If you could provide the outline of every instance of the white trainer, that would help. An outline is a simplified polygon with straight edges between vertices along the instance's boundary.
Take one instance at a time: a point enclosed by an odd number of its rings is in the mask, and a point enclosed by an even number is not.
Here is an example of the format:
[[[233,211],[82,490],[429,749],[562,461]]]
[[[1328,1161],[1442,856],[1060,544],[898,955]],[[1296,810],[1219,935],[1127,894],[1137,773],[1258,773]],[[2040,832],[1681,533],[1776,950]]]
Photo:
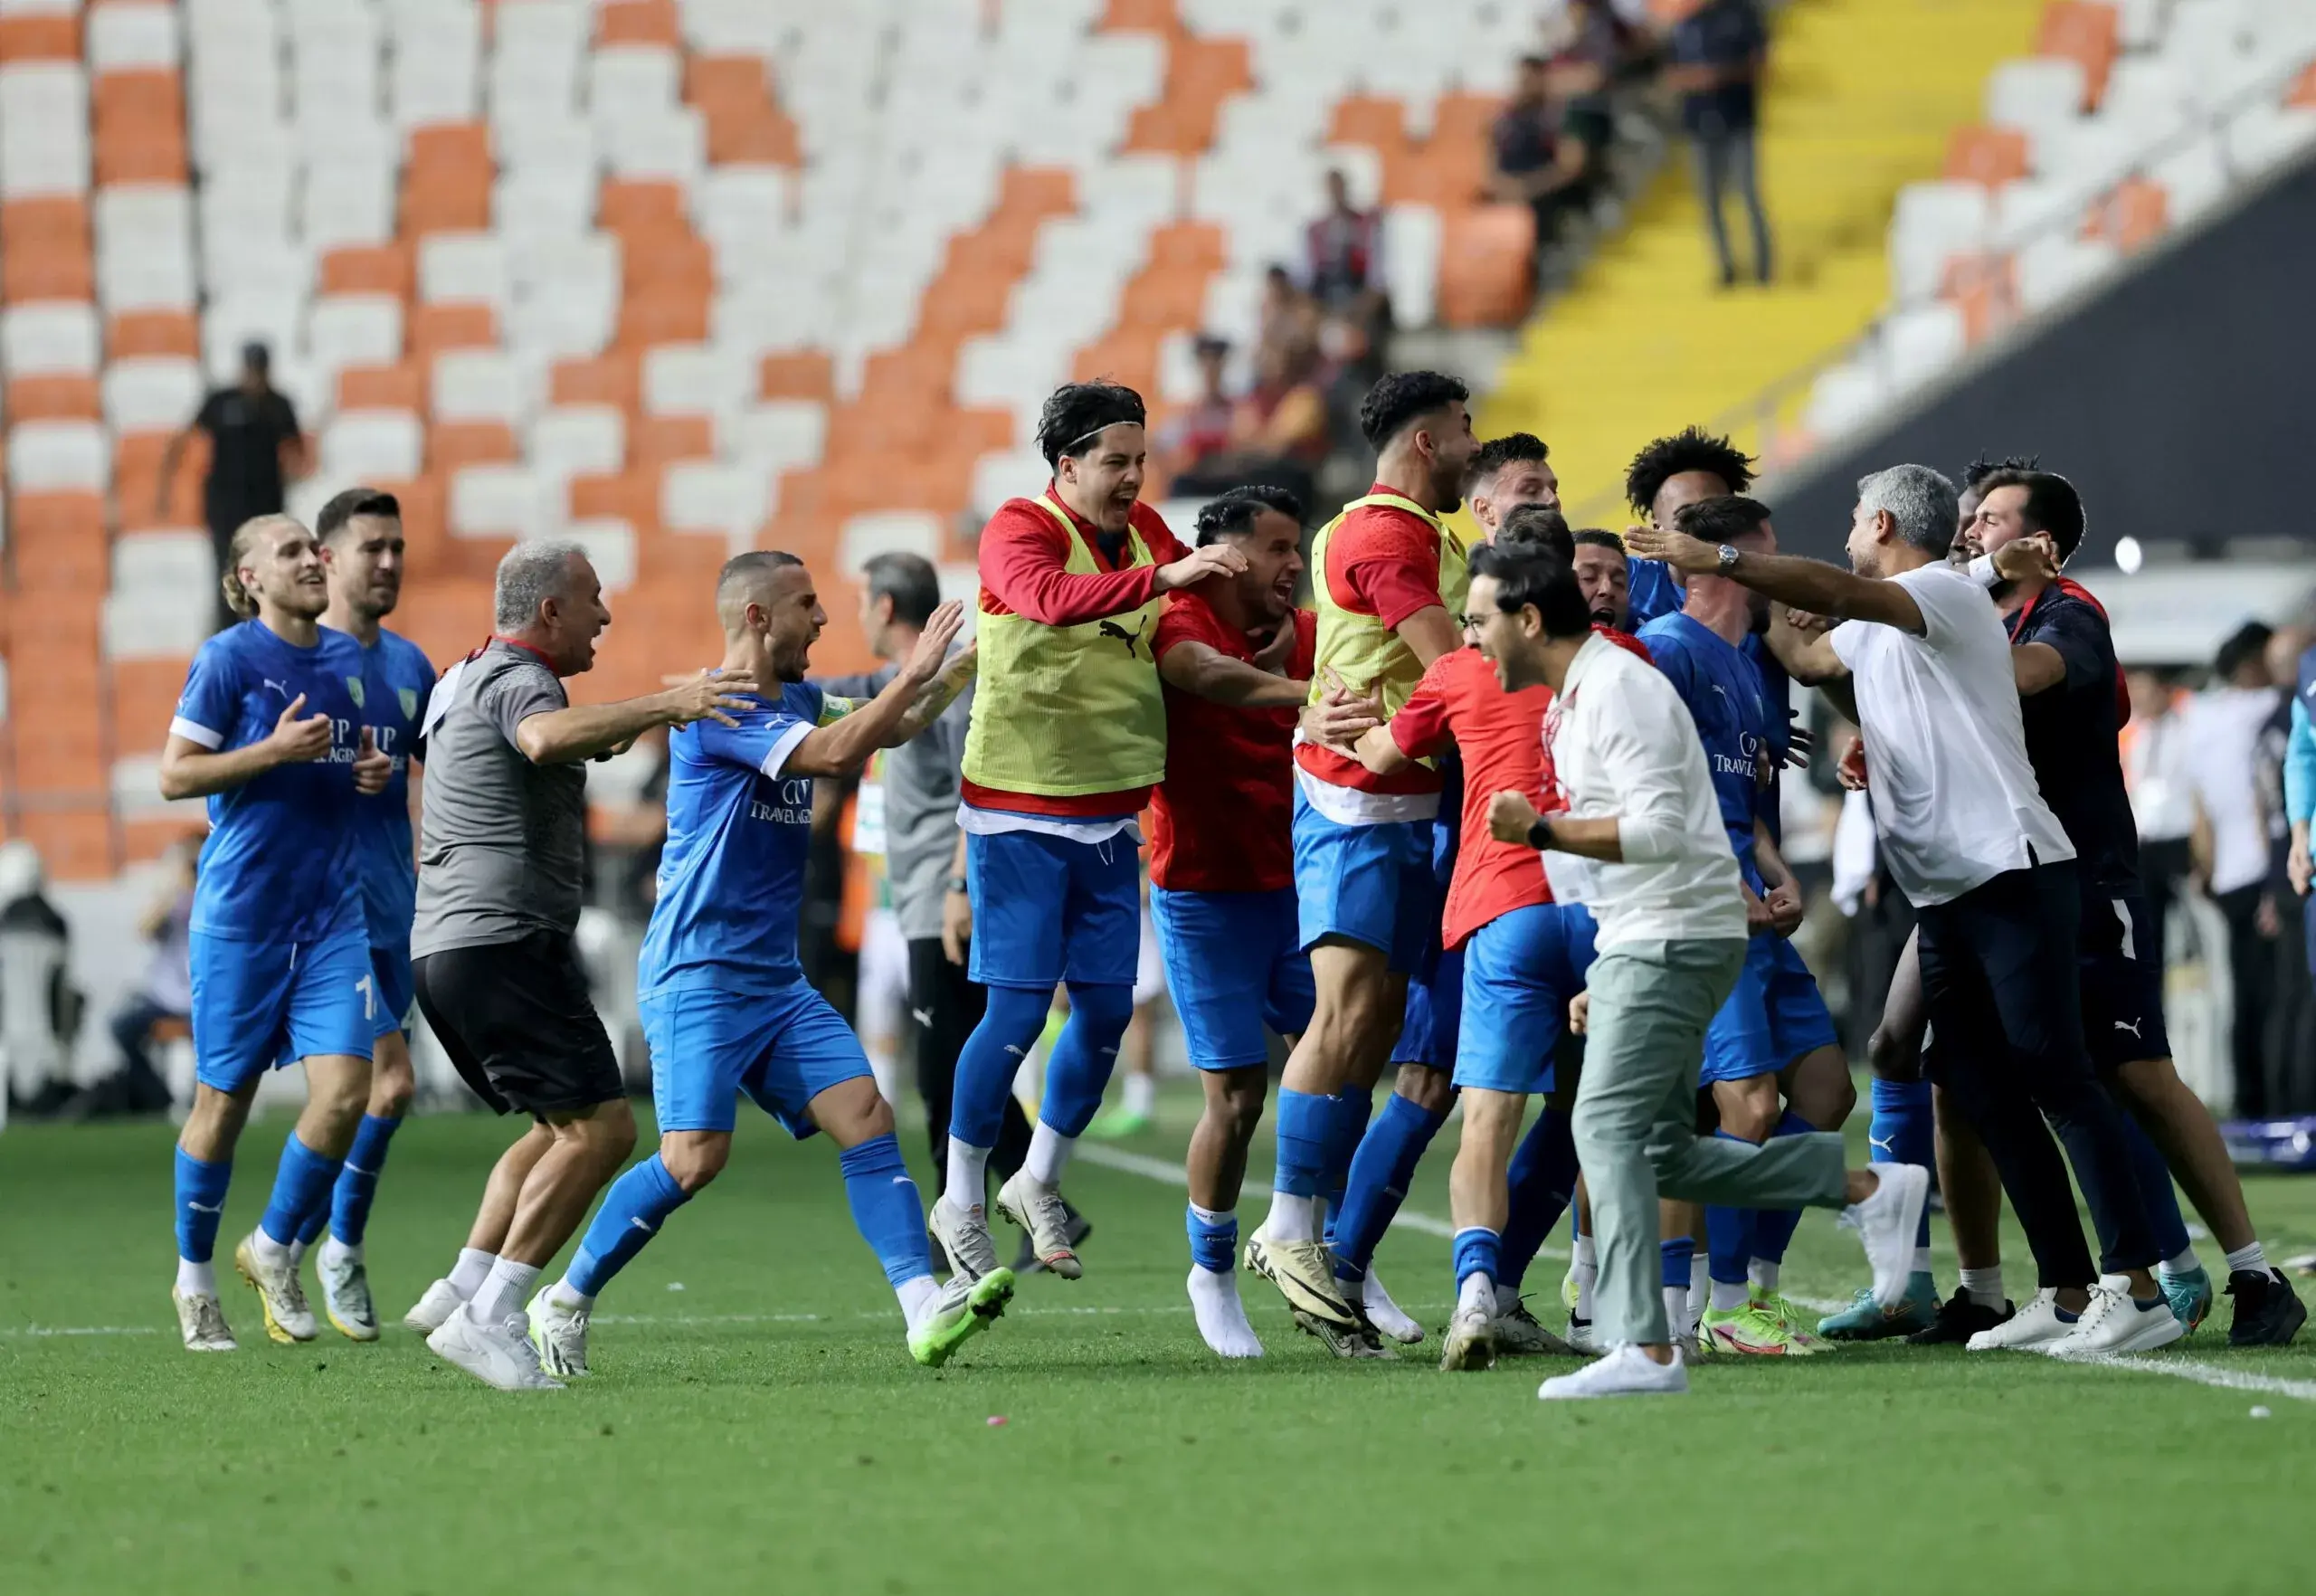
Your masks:
[[[256,1246],[257,1231],[238,1243],[234,1255],[237,1270],[259,1298],[266,1334],[275,1342],[287,1344],[312,1341],[318,1334],[318,1325],[306,1300],[297,1264],[283,1254],[271,1260]]]
[[[172,1301],[176,1312],[185,1350],[196,1352],[232,1352],[239,1345],[223,1316],[220,1300],[214,1295],[189,1295],[172,1287]]]
[[[1877,1178],[1876,1190],[1864,1201],[1844,1209],[1838,1222],[1857,1231],[1872,1268],[1874,1301],[1884,1308],[1903,1302],[1913,1266],[1914,1239],[1927,1199],[1931,1173],[1923,1166],[1886,1163],[1873,1166]]]
[[[485,1325],[465,1311],[453,1314],[428,1337],[428,1347],[451,1363],[500,1391],[564,1389],[563,1383],[542,1370],[536,1349],[528,1338],[527,1320],[521,1314],[510,1314],[495,1325]]]
[[[1493,1314],[1489,1309],[1469,1305],[1457,1306],[1445,1332],[1439,1368],[1444,1372],[1483,1371],[1493,1367],[1495,1353]]]
[[[1973,1352],[1998,1350],[2043,1350],[2073,1335],[2080,1321],[2066,1321],[2059,1318],[2054,1288],[2038,1289],[2009,1318],[1994,1326],[1972,1335],[1967,1344],[1967,1350]]]
[[[1499,1356],[1561,1355],[1569,1354],[1575,1349],[1536,1320],[1524,1303],[1515,1297],[1508,1307],[1504,1306],[1503,1288],[1499,1287],[1497,1310],[1493,1320],[1494,1341]]]
[[[987,1223],[985,1210],[977,1207],[968,1211],[957,1209],[937,1198],[929,1210],[927,1221],[929,1233],[943,1248],[953,1271],[976,1282],[999,1268],[996,1251]]]
[[[1670,1364],[1657,1364],[1633,1344],[1620,1344],[1602,1357],[1572,1373],[1545,1380],[1537,1390],[1540,1401],[1572,1400],[1643,1394],[1685,1394],[1688,1390],[1685,1359],[1676,1348]]]
[[[528,1304],[526,1316],[528,1338],[536,1352],[541,1367],[550,1375],[584,1377],[591,1373],[586,1356],[590,1309],[555,1300],[552,1286],[536,1293]]]
[[[1370,1322],[1381,1335],[1402,1345],[1418,1344],[1425,1339],[1424,1326],[1393,1303],[1374,1270],[1371,1267],[1364,1278],[1362,1288],[1362,1305]]]
[[[1220,1356],[1229,1359],[1263,1357],[1265,1351],[1248,1317],[1239,1292],[1234,1270],[1213,1271],[1193,1265],[1186,1284],[1199,1332],[1208,1346]]]
[[[2151,1350],[2181,1339],[2188,1327],[2169,1308],[2168,1300],[2159,1296],[2151,1308],[2132,1300],[2127,1276],[2102,1276],[2091,1293],[2091,1302],[2068,1335],[2039,1348],[2052,1357],[2096,1357]]]
[[[354,1249],[327,1243],[317,1252],[317,1276],[322,1293],[326,1316],[334,1327],[346,1336],[358,1342],[373,1342],[379,1338],[379,1327],[361,1253]]]
[[[409,1328],[431,1335],[463,1308],[465,1301],[449,1278],[443,1277],[431,1284],[419,1300],[403,1316],[403,1324]]]
[[[1039,1261],[1057,1277],[1074,1280],[1082,1277],[1082,1267],[1069,1240],[1069,1217],[1058,1189],[1031,1180],[1025,1170],[1018,1170],[1001,1188],[995,1202],[999,1214],[1027,1232]]]

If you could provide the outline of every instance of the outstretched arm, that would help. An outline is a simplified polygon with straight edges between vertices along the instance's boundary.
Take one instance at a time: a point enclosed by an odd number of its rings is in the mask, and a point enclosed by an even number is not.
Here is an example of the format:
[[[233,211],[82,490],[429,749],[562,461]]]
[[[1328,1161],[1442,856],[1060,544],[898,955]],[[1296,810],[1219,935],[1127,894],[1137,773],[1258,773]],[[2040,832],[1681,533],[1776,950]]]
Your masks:
[[[1210,646],[1185,638],[1168,646],[1157,663],[1163,679],[1179,689],[1224,705],[1249,708],[1299,708],[1308,698],[1310,682],[1276,675],[1251,662],[1230,658]]]
[[[1678,532],[1636,527],[1627,528],[1627,546],[1632,554],[1662,560],[1685,573],[1721,575],[1787,604],[1822,614],[1894,626],[1920,636],[1928,629],[1913,594],[1898,583],[1858,576],[1825,563],[1799,557],[1740,551],[1733,565],[1723,567],[1716,546]]]

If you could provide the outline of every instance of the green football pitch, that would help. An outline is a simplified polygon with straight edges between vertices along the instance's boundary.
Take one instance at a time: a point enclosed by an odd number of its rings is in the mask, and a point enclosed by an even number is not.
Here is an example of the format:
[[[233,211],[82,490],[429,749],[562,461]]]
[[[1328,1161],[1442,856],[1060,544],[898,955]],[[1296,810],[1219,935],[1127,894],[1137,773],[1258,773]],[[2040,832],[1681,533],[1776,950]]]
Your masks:
[[[1072,1168],[1071,1194],[1096,1222],[1083,1281],[1028,1278],[1007,1317],[938,1373],[908,1362],[893,1299],[850,1224],[831,1149],[748,1121],[723,1181],[676,1218],[599,1304],[592,1378],[562,1393],[499,1394],[446,1367],[397,1325],[377,1344],[273,1347],[225,1262],[238,1354],[194,1356],[179,1349],[166,1297],[172,1267],[167,1128],[17,1125],[0,1138],[0,1590],[26,1592],[350,1590],[413,1593],[761,1590],[839,1592],[1495,1591],[1584,1580],[1590,1589],[1948,1590],[2304,1591],[2316,1587],[2316,1335],[2286,1352],[2231,1353],[2222,1308],[2190,1342],[2121,1367],[1866,1346],[1809,1360],[1710,1363],[1686,1399],[1542,1405],[1533,1392],[1562,1362],[1523,1359],[1481,1375],[1441,1375],[1427,1345],[1388,1363],[1340,1364],[1293,1330],[1267,1286],[1242,1275],[1267,1358],[1225,1367],[1198,1341],[1183,1296],[1182,1191],[1169,1183],[1195,1103],[1168,1095],[1160,1131]],[[488,1164],[510,1131],[480,1116],[416,1119],[396,1140],[368,1239],[381,1311],[394,1316],[451,1260]],[[1429,1158],[1378,1264],[1400,1302],[1437,1327],[1452,1294],[1442,1225],[1451,1127]],[[1845,1297],[1861,1269],[1854,1240],[1812,1214],[1786,1267],[1789,1294]],[[2277,1256],[2316,1247],[2316,1180],[2261,1179],[2250,1195]],[[256,1221],[287,1120],[252,1128],[219,1251]],[[1562,1264],[1548,1253],[1529,1283],[1549,1324]]]

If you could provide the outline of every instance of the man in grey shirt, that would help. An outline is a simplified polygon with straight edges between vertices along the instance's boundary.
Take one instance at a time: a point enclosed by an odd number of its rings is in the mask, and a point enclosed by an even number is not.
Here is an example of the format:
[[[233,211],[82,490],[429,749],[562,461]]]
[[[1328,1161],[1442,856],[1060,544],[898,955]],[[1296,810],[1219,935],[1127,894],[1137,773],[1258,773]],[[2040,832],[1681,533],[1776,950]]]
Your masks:
[[[881,788],[887,880],[896,917],[908,948],[908,1002],[919,1088],[925,1104],[936,1195],[945,1182],[947,1135],[956,1062],[962,1047],[982,1018],[987,993],[965,974],[973,917],[963,881],[962,832],[956,822],[963,749],[973,695],[970,688],[922,735],[884,754],[871,781]],[[826,690],[850,698],[870,698],[893,678],[940,601],[937,570],[920,556],[897,552],[875,556],[863,569],[862,630],[872,650],[886,662],[870,674],[824,680]],[[1009,1097],[1001,1136],[990,1160],[1001,1181],[1019,1168],[1028,1148],[1030,1128],[1020,1106]]]
[[[705,671],[664,692],[610,705],[571,708],[561,679],[592,668],[595,639],[611,622],[593,568],[577,544],[539,540],[515,546],[497,570],[494,636],[438,682],[422,721],[430,755],[423,795],[413,948],[414,984],[421,1009],[462,1078],[497,1111],[523,1110],[536,1122],[498,1162],[457,1268],[432,1285],[405,1317],[445,1359],[501,1390],[558,1386],[541,1368],[523,1306],[537,1277],[631,1151],[637,1135],[610,1041],[593,1006],[575,950],[586,825],[584,761],[610,755],[651,727],[680,725],[744,708],[755,683],[743,673]]]

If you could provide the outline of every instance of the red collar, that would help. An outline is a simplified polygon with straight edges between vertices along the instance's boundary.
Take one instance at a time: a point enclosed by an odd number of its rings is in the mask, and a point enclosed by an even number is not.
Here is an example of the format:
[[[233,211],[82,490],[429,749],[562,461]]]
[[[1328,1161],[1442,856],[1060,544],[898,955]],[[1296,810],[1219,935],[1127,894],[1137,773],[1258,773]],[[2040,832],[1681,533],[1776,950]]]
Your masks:
[[[553,660],[536,646],[494,632],[486,641],[485,649],[493,641],[530,653],[552,672],[559,676]]]

